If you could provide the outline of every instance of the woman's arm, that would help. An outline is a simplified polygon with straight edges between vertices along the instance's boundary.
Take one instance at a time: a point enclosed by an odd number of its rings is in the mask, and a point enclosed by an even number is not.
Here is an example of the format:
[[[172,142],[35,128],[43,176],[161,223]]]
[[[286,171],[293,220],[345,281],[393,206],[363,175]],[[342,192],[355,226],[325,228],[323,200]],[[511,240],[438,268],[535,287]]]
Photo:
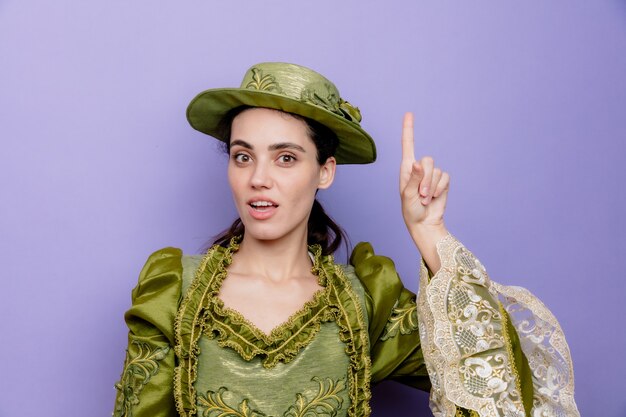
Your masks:
[[[443,416],[499,416],[550,415],[579,416],[573,396],[574,388],[573,371],[568,347],[558,322],[546,307],[529,292],[519,287],[506,287],[491,281],[479,260],[446,230],[443,220],[450,178],[448,174],[435,167],[432,158],[426,156],[416,163],[414,156],[413,116],[408,112],[404,119],[402,138],[402,161],[400,173],[400,188],[403,216],[408,230],[423,258],[420,274],[420,287],[417,304],[421,345],[424,359],[432,385],[430,403],[434,413]]]

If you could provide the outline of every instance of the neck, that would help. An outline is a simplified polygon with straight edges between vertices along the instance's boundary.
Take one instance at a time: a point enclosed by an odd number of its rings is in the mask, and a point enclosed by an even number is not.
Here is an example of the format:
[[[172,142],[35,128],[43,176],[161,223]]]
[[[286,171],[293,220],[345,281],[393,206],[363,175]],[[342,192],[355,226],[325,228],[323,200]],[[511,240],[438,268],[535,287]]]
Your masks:
[[[308,254],[307,231],[294,233],[275,240],[260,240],[245,234],[238,250],[233,258],[233,263],[229,269],[233,272],[264,277],[272,281],[277,282],[308,275],[311,270],[311,261]]]

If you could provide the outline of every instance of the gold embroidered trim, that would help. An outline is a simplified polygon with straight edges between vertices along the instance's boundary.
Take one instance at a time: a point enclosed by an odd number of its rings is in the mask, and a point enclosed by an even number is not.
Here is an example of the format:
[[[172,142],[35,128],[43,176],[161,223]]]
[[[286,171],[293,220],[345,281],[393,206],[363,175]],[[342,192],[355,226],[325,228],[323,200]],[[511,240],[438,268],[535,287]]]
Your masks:
[[[224,306],[223,302],[218,298],[211,299],[218,316],[224,317],[228,317],[229,321],[238,325],[243,325],[248,328],[255,338],[261,340],[267,345],[273,345],[283,340],[285,333],[295,326],[304,317],[316,309],[316,307],[321,307],[321,310],[315,312],[312,318],[304,322],[303,327],[314,322],[319,322],[318,317],[323,317],[326,306],[320,306],[320,303],[327,297],[325,289],[316,292],[313,298],[305,303],[298,311],[294,313],[285,321],[273,329],[269,335],[265,333],[236,310]],[[233,329],[217,317],[213,316],[215,320],[232,330]],[[261,353],[271,354],[272,350],[264,350]],[[251,344],[247,339],[242,339],[243,343]],[[293,338],[299,333],[297,332],[290,337]],[[288,339],[283,344],[289,341]]]
[[[196,273],[195,277],[179,307],[175,323],[175,351],[176,355],[179,359],[179,365],[175,367],[174,374],[174,391],[176,407],[181,417],[196,415],[196,393],[194,385],[197,373],[197,356],[200,351],[198,344],[200,329],[197,329],[198,321],[198,317],[202,309],[201,302],[196,307],[196,311],[192,313],[192,322],[187,325],[189,333],[187,337],[189,341],[189,347],[184,347],[182,333],[183,321],[188,308],[193,300],[193,296],[200,287],[203,282],[201,278],[205,270],[207,265],[213,258],[220,246],[213,246],[207,253],[203,259]],[[226,249],[227,253],[237,242],[233,239],[230,246]],[[208,287],[206,287],[201,295],[201,299],[205,298]],[[183,384],[188,388],[184,391]],[[218,273],[217,269],[213,274]]]
[[[271,336],[261,335],[262,332],[254,331],[251,323],[234,310],[221,314],[229,314],[231,320],[221,318],[215,314],[210,315],[213,320],[213,325],[206,328],[204,334],[211,338],[217,337],[218,346],[231,348],[237,352],[244,360],[249,361],[258,356],[264,356],[263,364],[264,368],[272,368],[279,362],[287,363],[294,359],[300,350],[308,345],[321,328],[321,323],[333,320],[333,315],[329,312],[328,308],[324,306],[309,319],[298,325],[299,319],[310,312],[306,311],[291,317],[279,331],[272,331]],[[264,342],[268,344],[268,348],[261,348],[237,332],[235,328],[228,324],[228,320],[243,325]],[[315,299],[311,304],[304,306],[306,310],[310,310],[320,303]],[[285,339],[283,334],[291,334]]]
[[[133,417],[133,408],[140,403],[139,395],[145,385],[147,385],[151,378],[157,374],[159,370],[159,361],[165,358],[170,349],[169,346],[151,348],[149,344],[133,340],[130,345],[136,345],[138,350],[135,356],[131,357],[130,352],[131,348],[127,349],[125,364],[122,374],[121,380],[115,384],[115,388],[119,391],[113,416],[116,417]]]
[[[336,315],[336,321],[341,330],[340,339],[347,344],[346,351],[350,359],[351,369],[349,380],[351,404],[348,410],[348,417],[367,417],[372,413],[369,403],[371,396],[370,382],[371,378],[371,359],[369,353],[369,336],[363,311],[359,300],[343,270],[340,266],[334,264],[332,256],[328,255],[328,261],[333,267],[334,277],[339,278],[342,285],[342,290],[349,296],[349,300],[356,310],[356,326],[350,322],[350,316],[347,312],[339,294],[336,285],[331,286],[338,311]]]
[[[397,306],[397,302],[392,311],[391,315],[386,324],[383,334],[380,339],[384,341],[394,337],[399,333],[403,335],[411,334],[418,329],[417,306],[415,301],[410,300],[408,306],[400,307]]]
[[[200,352],[198,342],[201,335],[211,328],[207,321],[216,317],[211,314],[211,291],[216,280],[223,280],[226,273],[226,268],[232,261],[232,253],[238,249],[238,238],[233,238],[228,248],[214,247],[209,250],[198,268],[194,281],[190,286],[179,308],[175,323],[175,351],[180,363],[175,369],[174,390],[176,406],[181,417],[191,417],[197,414],[195,383],[197,376],[198,356]],[[315,332],[320,329],[316,326],[323,321],[335,320],[340,329],[339,338],[346,346],[346,352],[350,360],[349,381],[351,404],[347,414],[352,417],[364,417],[370,415],[369,401],[371,397],[370,387],[371,365],[369,354],[369,338],[361,305],[358,297],[353,290],[341,267],[335,264],[332,256],[328,255],[318,262],[314,262],[314,271],[325,288],[320,296],[320,300],[325,300],[327,304],[320,315],[315,317],[309,330]],[[309,342],[300,341],[294,345],[299,349]],[[348,314],[348,304],[357,314]],[[222,328],[226,332],[232,332],[233,328]],[[210,275],[205,274],[211,264]],[[321,255],[321,249],[313,251]]]

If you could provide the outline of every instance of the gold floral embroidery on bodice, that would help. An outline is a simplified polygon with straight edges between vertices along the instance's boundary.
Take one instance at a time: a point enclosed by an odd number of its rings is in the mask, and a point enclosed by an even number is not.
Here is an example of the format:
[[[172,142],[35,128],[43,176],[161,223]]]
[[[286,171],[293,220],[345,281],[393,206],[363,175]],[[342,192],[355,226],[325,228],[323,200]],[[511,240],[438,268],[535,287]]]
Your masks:
[[[317,389],[308,389],[304,392],[298,392],[295,396],[295,402],[282,415],[282,417],[312,417],[335,416],[342,409],[344,401],[340,394],[346,389],[346,379],[333,380],[329,378],[322,379],[314,376],[311,380],[317,384]],[[198,402],[202,409],[202,417],[273,417],[273,415],[262,412],[250,404],[250,400],[246,398],[236,405],[228,397],[230,393],[227,388],[222,386],[216,391],[207,391],[205,395],[199,395]]]

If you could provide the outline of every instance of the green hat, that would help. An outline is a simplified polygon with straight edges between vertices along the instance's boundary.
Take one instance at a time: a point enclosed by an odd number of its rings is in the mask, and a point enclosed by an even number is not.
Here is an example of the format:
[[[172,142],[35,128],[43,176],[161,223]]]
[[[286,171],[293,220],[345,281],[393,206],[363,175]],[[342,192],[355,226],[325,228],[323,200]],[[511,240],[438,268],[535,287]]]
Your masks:
[[[332,130],[338,137],[339,143],[335,156],[338,164],[364,164],[373,162],[376,158],[376,149],[373,140],[360,126],[361,116],[359,109],[341,98],[339,92],[334,84],[317,72],[299,65],[284,63],[261,63],[254,66],[247,71],[239,88],[224,88],[207,90],[199,94],[192,100],[187,109],[187,119],[193,128],[221,140],[225,140],[218,130],[218,125],[228,111],[243,105],[275,109],[295,114],[315,120]]]

